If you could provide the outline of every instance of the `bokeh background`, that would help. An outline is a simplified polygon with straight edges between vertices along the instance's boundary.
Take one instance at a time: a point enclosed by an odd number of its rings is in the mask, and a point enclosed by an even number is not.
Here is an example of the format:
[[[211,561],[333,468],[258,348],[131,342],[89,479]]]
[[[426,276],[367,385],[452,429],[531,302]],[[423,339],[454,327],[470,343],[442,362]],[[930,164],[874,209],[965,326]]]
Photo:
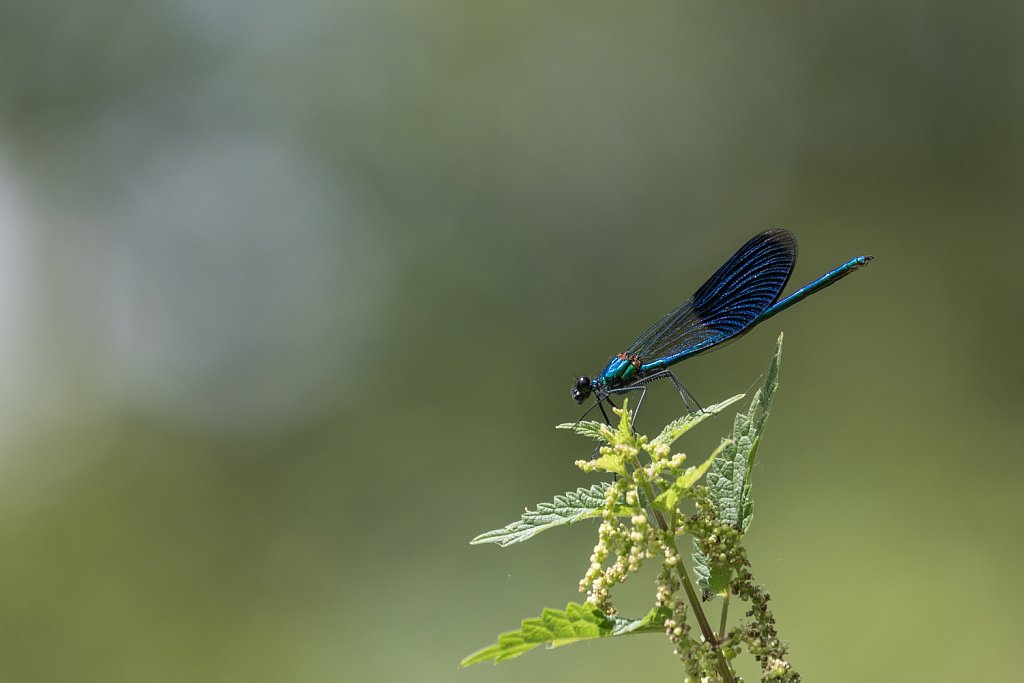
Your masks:
[[[524,507],[592,482],[572,465],[591,445],[552,426],[579,416],[567,393],[573,376],[596,371],[651,321],[678,303],[755,231],[785,225],[802,240],[794,286],[862,252],[876,255],[871,267],[757,329],[738,343],[678,368],[689,389],[705,404],[743,391],[760,377],[779,331],[787,334],[781,388],[756,474],[750,552],[805,680],[1008,680],[1018,669],[1023,509],[1021,504],[1024,127],[1024,10],[1013,2],[629,3],[110,0],[82,3],[0,2],[0,679],[7,681],[535,681],[625,678],[679,681],[683,672],[660,636],[535,653],[501,666],[456,670],[458,660],[543,607],[573,600],[594,536],[587,526],[552,532],[520,548],[469,547],[471,536],[513,520]],[[653,430],[680,410],[668,385],[649,394],[639,427]],[[700,457],[729,427],[724,418],[703,426],[684,446]],[[650,604],[647,585],[623,592],[624,612]]]

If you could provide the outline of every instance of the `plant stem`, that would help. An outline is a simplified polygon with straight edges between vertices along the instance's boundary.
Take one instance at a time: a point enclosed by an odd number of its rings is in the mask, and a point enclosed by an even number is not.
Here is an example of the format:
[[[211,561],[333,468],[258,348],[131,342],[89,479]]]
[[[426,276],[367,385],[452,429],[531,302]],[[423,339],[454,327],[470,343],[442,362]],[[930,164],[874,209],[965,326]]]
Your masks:
[[[727,587],[723,601],[718,638],[719,642],[723,641],[725,638],[728,610],[731,593]]]
[[[701,606],[700,600],[692,584],[685,566],[680,558],[676,565],[677,571],[702,631],[704,638],[711,646],[716,655],[717,667],[724,683],[735,683],[735,679],[722,651],[719,647],[714,633]],[[670,544],[674,554],[678,558],[679,554],[672,540]]]
[[[676,569],[693,611],[696,617],[705,640],[715,653],[718,671],[724,683],[735,683],[735,679],[727,661],[718,644],[713,630],[702,608],[700,600],[691,581],[686,568],[681,559],[672,534],[661,512],[652,507],[655,517],[662,531],[666,537],[666,543],[672,551],[673,556],[677,558]],[[648,501],[654,501],[653,491],[649,482],[643,480],[642,484]]]

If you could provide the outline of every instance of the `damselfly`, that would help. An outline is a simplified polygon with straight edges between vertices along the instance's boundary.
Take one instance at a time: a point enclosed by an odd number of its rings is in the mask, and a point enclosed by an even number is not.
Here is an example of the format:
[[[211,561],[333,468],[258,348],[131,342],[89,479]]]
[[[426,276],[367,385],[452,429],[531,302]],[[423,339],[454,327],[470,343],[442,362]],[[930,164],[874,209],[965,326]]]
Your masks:
[[[787,230],[775,229],[759,233],[744,245],[687,300],[646,329],[625,351],[612,357],[602,371],[595,377],[581,376],[573,383],[571,397],[579,404],[594,394],[597,406],[608,420],[602,405],[611,395],[639,390],[643,392],[637,404],[638,410],[649,382],[664,378],[671,379],[687,407],[696,403],[669,368],[682,360],[719,347],[738,338],[755,326],[816,292],[822,290],[870,262],[873,256],[857,256],[779,301],[780,296],[794,268],[798,251],[795,236]]]

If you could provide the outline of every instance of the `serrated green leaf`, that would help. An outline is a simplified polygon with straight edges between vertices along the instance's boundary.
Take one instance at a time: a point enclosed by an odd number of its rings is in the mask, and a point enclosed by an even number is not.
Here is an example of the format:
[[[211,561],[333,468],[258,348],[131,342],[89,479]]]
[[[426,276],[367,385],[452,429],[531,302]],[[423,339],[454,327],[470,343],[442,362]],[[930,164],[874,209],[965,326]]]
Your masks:
[[[629,403],[628,398],[623,398],[622,408],[616,411],[620,417],[618,428],[619,441],[624,443],[631,440],[633,436],[632,421],[632,415],[627,407]]]
[[[740,511],[740,529],[745,533],[751,524],[753,515],[753,506],[751,493],[753,466],[756,460],[756,455],[761,439],[760,434],[753,440],[747,459],[747,470],[744,479],[744,485]]]
[[[602,442],[609,443],[612,439],[613,435],[612,428],[604,423],[595,421],[581,421],[573,423],[564,423],[556,425],[556,429],[563,429],[570,430],[580,435],[588,437]]]
[[[554,527],[569,525],[582,520],[601,516],[606,497],[611,484],[604,482],[586,488],[582,488],[555,497],[553,501],[538,504],[537,509],[526,511],[520,519],[502,528],[482,533],[469,542],[472,544],[494,543],[502,547],[525,541],[542,532]],[[631,514],[628,509],[622,508],[622,516]]]
[[[626,456],[622,453],[610,449],[598,457],[588,462],[597,471],[613,473],[624,478],[627,474]]]
[[[564,611],[545,607],[541,617],[523,620],[519,630],[507,632],[500,635],[497,642],[466,657],[460,663],[460,668],[486,661],[499,662],[516,657],[541,645],[558,647],[586,640],[625,635],[664,631],[664,621],[672,614],[666,607],[654,609],[641,619],[632,619],[608,616],[596,607],[589,604],[569,603]]]
[[[737,401],[744,398],[746,394],[740,394],[708,407],[701,412],[690,413],[673,421],[662,430],[661,434],[652,441],[652,445],[665,445],[670,446],[684,434],[702,421],[720,412]]]
[[[724,440],[708,458],[705,462],[698,466],[694,466],[687,469],[674,480],[671,486],[658,495],[653,502],[654,506],[668,513],[674,512],[688,490],[703,476],[722,451],[732,443],[728,440]]]
[[[753,510],[750,498],[750,477],[752,465],[778,383],[778,375],[781,358],[783,336],[780,335],[766,375],[764,386],[756,392],[747,412],[738,414],[735,419],[731,439],[732,443],[713,464],[707,476],[711,497],[719,522],[729,524],[739,529],[745,529]]]
[[[744,533],[749,528],[753,513],[751,493],[751,477],[753,464],[775,392],[778,386],[778,376],[781,360],[783,337],[780,333],[763,387],[755,393],[748,411],[736,415],[731,436],[731,443],[713,463],[706,476],[710,499],[720,523],[728,524]],[[727,585],[730,577],[708,563],[696,544],[693,557],[698,581],[706,593],[721,593]]]
[[[697,563],[697,554],[701,551],[697,550],[694,555],[695,564],[694,570],[698,583],[702,589],[703,599],[708,600],[715,596],[725,596],[731,579],[732,573],[729,567],[713,566],[709,568],[706,563]]]

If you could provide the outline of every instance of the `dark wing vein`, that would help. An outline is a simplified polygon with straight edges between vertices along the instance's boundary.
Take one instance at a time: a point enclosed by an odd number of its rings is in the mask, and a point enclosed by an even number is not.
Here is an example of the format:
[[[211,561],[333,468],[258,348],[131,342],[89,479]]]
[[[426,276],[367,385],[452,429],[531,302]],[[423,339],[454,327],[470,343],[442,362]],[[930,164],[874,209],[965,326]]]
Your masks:
[[[717,344],[744,332],[755,319],[778,299],[790,276],[797,256],[797,242],[790,231],[778,229],[763,232],[755,236],[742,247],[686,301],[652,325],[633,342],[626,353],[637,356],[644,363]]]

